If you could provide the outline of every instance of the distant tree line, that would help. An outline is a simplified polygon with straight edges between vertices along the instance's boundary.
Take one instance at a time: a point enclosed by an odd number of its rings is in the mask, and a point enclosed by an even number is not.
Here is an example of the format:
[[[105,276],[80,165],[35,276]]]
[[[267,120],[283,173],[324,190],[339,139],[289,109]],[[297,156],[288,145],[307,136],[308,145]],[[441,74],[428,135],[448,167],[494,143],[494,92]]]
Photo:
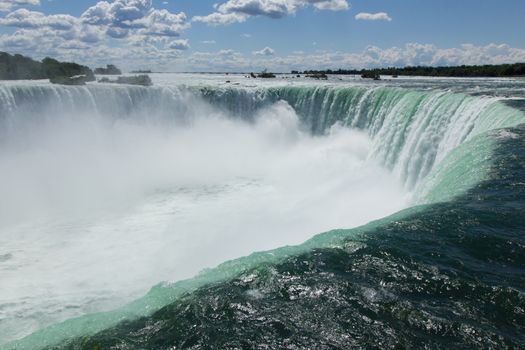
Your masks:
[[[491,65],[473,66],[467,66],[435,67],[419,66],[399,68],[392,67],[388,68],[382,68],[355,70],[340,69],[336,70],[308,70],[303,72],[295,71],[290,72],[293,74],[328,74],[351,75],[359,75],[367,77],[371,77],[379,75],[390,75],[394,76],[398,75],[409,76],[451,77],[502,77],[525,76],[525,63],[518,63],[514,64]]]
[[[18,54],[12,55],[5,52],[0,52],[0,80],[41,79],[54,79],[52,80],[84,75],[86,81],[91,81],[95,80],[93,72],[89,67],[70,62],[60,62],[54,59],[47,57],[40,62]]]

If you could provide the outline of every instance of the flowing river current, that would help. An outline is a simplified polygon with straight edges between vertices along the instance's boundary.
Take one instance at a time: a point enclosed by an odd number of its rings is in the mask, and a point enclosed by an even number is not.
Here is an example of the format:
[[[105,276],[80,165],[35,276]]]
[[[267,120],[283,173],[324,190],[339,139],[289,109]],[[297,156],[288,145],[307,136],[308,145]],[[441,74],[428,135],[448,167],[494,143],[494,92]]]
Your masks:
[[[95,83],[77,87],[52,85],[44,81],[0,83],[0,349],[101,349],[270,348],[378,348],[517,348],[525,346],[525,79],[387,79],[377,82],[333,75],[327,82],[284,76],[264,81],[237,75],[153,74],[153,88]]]

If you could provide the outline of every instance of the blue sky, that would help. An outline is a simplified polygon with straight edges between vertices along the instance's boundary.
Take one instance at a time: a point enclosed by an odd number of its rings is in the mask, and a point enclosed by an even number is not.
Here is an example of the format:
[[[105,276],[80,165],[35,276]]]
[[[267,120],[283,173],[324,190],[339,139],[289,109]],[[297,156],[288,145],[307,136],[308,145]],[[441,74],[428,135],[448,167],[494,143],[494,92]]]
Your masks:
[[[145,68],[170,71],[248,71],[266,68],[276,71],[316,68],[354,68],[378,66],[480,64],[525,61],[525,1],[521,0],[165,0],[21,0],[0,0],[0,50],[23,53],[39,59],[48,55],[62,59],[74,60],[92,65],[115,63],[126,69]]]

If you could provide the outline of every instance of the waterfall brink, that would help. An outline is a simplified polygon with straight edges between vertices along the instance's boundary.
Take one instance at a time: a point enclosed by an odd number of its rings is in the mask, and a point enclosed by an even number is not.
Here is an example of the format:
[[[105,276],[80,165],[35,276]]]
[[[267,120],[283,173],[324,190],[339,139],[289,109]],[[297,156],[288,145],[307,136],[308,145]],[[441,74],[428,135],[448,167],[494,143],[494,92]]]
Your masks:
[[[374,145],[370,156],[392,171],[402,180],[407,188],[412,189],[426,177],[436,165],[440,163],[449,152],[461,144],[488,130],[513,126],[524,121],[523,113],[507,106],[497,97],[478,97],[446,91],[414,91],[401,88],[383,87],[364,88],[360,87],[283,87],[249,92],[242,90],[203,90],[203,97],[212,103],[235,112],[258,109],[266,104],[281,100],[288,102],[294,109],[313,134],[323,134],[336,124],[365,131],[372,137]]]
[[[2,129],[24,123],[41,121],[45,118],[51,119],[62,117],[74,118],[79,116],[103,117],[112,120],[127,118],[144,118],[153,117],[168,119],[174,117],[181,118],[185,116],[189,109],[195,108],[193,96],[188,90],[176,88],[160,88],[152,89],[130,86],[84,86],[68,87],[48,85],[2,85],[0,89],[0,121],[4,124]]]
[[[241,118],[253,121],[257,110],[283,99],[295,110],[306,127],[314,134],[323,134],[336,124],[365,131],[372,137],[374,144],[370,156],[395,173],[403,182],[408,189],[413,189],[453,148],[488,130],[516,125],[523,120],[522,112],[504,105],[499,97],[478,97],[446,91],[416,91],[400,88],[380,87],[289,87],[258,89],[234,89],[182,87],[156,88],[102,86],[68,87],[42,85],[38,86],[0,86],[0,119],[3,133],[21,123],[66,115],[74,118],[81,111],[82,115],[103,116],[114,121],[120,118],[139,118],[151,123],[157,120],[178,122],[187,121],[197,114],[208,114],[217,109],[226,111]],[[208,106],[197,102],[206,101]]]

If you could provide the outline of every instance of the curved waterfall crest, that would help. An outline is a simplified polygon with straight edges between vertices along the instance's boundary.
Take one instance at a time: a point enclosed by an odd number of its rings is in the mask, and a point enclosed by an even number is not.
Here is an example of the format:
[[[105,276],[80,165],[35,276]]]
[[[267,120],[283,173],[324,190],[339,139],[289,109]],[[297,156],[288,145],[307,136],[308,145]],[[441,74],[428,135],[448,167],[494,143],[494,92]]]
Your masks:
[[[281,100],[285,101],[294,109],[305,126],[314,134],[326,133],[336,124],[366,131],[373,140],[373,149],[369,157],[395,172],[409,190],[415,188],[448,153],[462,143],[488,130],[516,125],[524,120],[523,113],[505,105],[500,97],[476,96],[442,90],[414,90],[402,88],[380,86],[370,87],[296,86],[261,88],[233,88],[180,86],[145,88],[141,87],[92,85],[81,87],[67,87],[46,85],[28,86],[0,86],[0,113],[3,131],[25,121],[20,118],[39,119],[44,115],[94,116],[113,119],[126,118],[146,118],[149,122],[157,120],[178,121],[191,119],[196,114],[206,115],[222,110],[245,119],[253,119],[259,109]]]

